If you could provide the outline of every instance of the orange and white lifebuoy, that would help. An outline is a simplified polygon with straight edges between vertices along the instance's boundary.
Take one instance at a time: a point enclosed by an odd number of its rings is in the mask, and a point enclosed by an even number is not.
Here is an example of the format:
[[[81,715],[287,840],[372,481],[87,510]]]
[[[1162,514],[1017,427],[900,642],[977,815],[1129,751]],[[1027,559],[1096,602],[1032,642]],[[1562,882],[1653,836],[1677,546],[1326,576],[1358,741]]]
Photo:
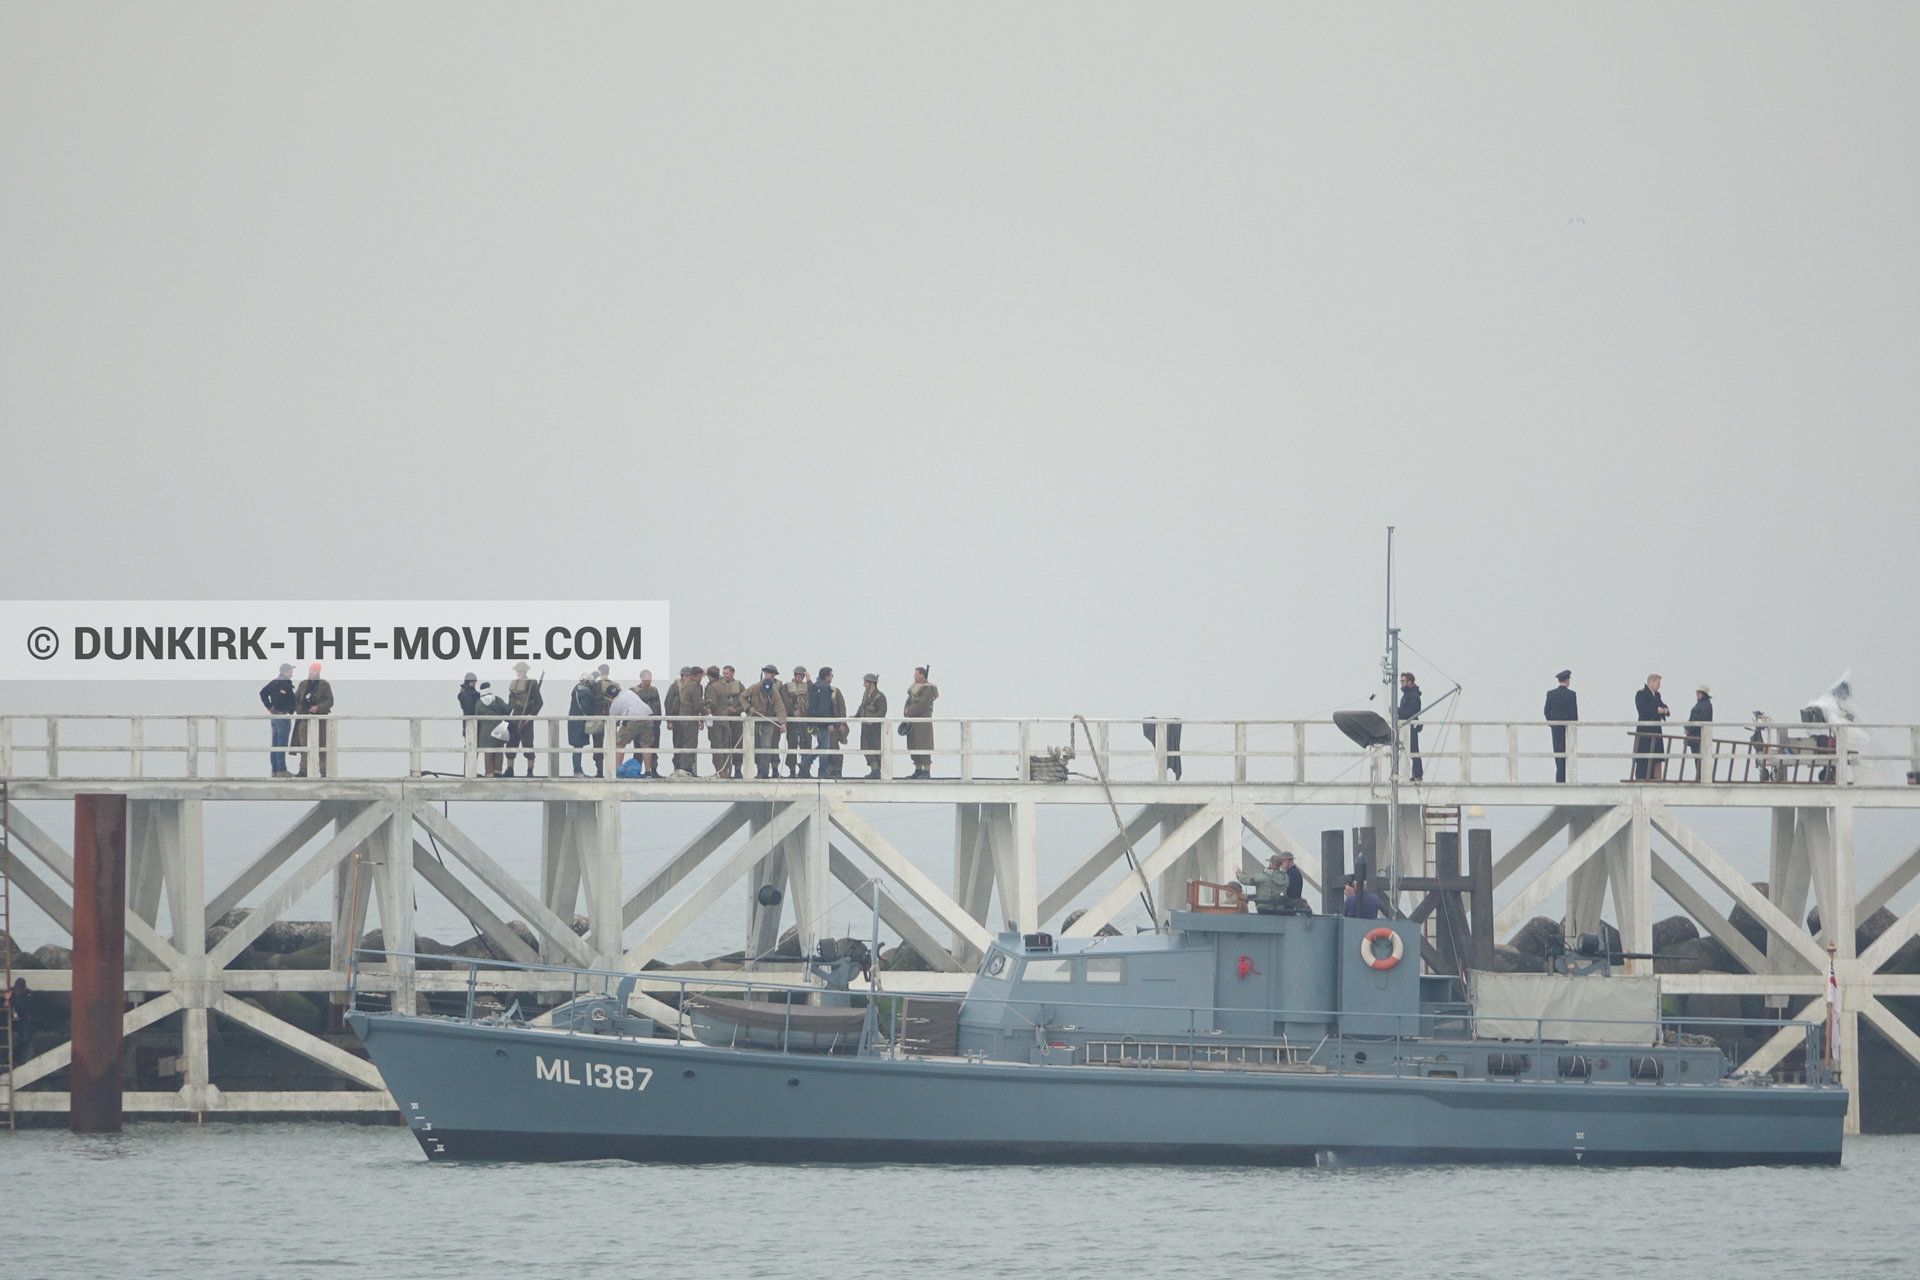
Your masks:
[[[1365,934],[1360,942],[1360,952],[1362,960],[1375,970],[1390,970],[1400,962],[1404,953],[1404,945],[1400,936],[1396,931],[1386,927],[1378,927]],[[1376,957],[1373,944],[1384,941],[1391,944],[1391,954],[1386,957]]]

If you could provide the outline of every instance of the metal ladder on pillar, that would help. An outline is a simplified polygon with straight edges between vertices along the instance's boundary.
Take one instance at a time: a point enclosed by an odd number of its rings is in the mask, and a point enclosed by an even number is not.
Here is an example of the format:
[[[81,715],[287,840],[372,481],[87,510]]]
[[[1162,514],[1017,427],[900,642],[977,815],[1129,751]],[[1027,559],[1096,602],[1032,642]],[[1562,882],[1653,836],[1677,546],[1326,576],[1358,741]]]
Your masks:
[[[11,961],[14,945],[11,929],[10,891],[11,877],[10,822],[10,799],[7,780],[0,779],[0,936],[5,938],[4,955],[0,955],[0,973],[4,973],[4,989],[11,1001],[13,988]],[[4,1028],[0,1029],[5,1041],[6,1121],[9,1132],[16,1128],[16,1111],[12,1081],[15,1063],[14,1022],[13,1011],[9,1003]]]
[[[1458,835],[1463,831],[1462,808],[1457,806],[1422,806],[1423,850],[1423,874],[1428,877],[1437,876],[1436,837],[1439,833],[1450,831]],[[1428,916],[1422,923],[1422,936],[1430,946],[1438,947],[1438,911]]]

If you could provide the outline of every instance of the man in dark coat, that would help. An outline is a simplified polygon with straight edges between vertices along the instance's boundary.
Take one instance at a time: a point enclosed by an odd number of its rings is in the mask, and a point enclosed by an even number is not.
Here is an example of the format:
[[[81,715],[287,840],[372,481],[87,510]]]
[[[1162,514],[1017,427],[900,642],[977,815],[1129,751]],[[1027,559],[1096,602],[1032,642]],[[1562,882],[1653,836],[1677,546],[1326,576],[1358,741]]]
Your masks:
[[[572,692],[569,707],[568,740],[572,749],[572,772],[574,776],[584,776],[581,750],[590,744],[589,718],[595,713],[596,692],[593,682],[593,672],[583,673]]]
[[[477,673],[467,672],[457,694],[463,720],[462,731],[462,743],[481,749],[475,737],[475,725],[472,719],[476,714],[481,697],[477,684]]]
[[[1653,673],[1635,696],[1636,714],[1639,724],[1635,739],[1633,780],[1658,780],[1663,773],[1664,761],[1655,761],[1655,755],[1664,755],[1664,738],[1661,724],[1671,712],[1660,695],[1661,676]]]
[[[1696,781],[1704,781],[1703,735],[1699,725],[1713,721],[1713,710],[1709,686],[1702,684],[1696,687],[1696,700],[1688,715],[1689,727],[1685,730],[1686,740],[1686,750],[1696,756]]]
[[[1400,698],[1397,712],[1399,720],[1404,724],[1411,723],[1408,734],[1411,763],[1410,779],[1418,783],[1423,777],[1423,763],[1420,753],[1420,726],[1417,722],[1422,706],[1421,693],[1414,674],[1403,672],[1400,677]]]
[[[1558,685],[1547,693],[1544,708],[1544,718],[1550,723],[1555,757],[1556,783],[1566,782],[1566,724],[1578,720],[1577,694],[1570,688],[1571,670],[1564,669],[1557,675]]]
[[[328,755],[326,717],[333,709],[334,699],[328,682],[321,678],[321,664],[317,661],[310,664],[308,678],[296,688],[296,697],[298,718],[292,733],[291,746],[306,747],[310,735],[314,742],[315,772],[322,777],[327,776]],[[308,777],[307,754],[302,751],[300,768],[296,776]]]
[[[273,717],[271,721],[271,741],[274,748],[283,748],[289,743],[297,701],[294,684],[290,678],[294,668],[291,663],[282,663],[277,677],[260,690],[260,701]],[[286,752],[276,749],[270,755],[272,777],[278,778],[290,777],[286,762]]]

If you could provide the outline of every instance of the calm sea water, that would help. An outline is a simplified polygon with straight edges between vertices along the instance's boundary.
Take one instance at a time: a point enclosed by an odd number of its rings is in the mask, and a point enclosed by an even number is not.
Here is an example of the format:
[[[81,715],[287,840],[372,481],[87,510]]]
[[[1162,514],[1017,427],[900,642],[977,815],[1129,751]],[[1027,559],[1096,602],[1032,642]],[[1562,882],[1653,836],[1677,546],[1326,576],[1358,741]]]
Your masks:
[[[59,1131],[0,1133],[0,1274],[9,1277],[553,1277],[804,1277],[1077,1276],[1234,1277],[1308,1270],[1317,1276],[1517,1277],[1583,1275],[1910,1277],[1920,1273],[1920,1138],[1864,1138],[1849,1142],[1843,1168],[1710,1171],[1474,1168],[1319,1170],[865,1166],[428,1165],[405,1130],[300,1122],[270,1125],[134,1124],[119,1136],[79,1140]]]

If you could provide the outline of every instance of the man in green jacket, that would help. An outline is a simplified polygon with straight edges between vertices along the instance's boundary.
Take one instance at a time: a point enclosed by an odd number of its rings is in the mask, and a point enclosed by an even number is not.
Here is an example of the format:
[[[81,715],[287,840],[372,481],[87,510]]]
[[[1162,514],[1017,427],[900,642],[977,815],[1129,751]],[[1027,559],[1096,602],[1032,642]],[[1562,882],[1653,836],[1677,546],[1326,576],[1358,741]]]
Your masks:
[[[939,689],[928,681],[928,668],[916,667],[902,714],[909,720],[930,720],[934,704],[939,695]],[[914,770],[913,779],[927,779],[931,777],[932,752],[934,747],[933,726],[929,723],[902,725],[901,729],[907,737]]]

